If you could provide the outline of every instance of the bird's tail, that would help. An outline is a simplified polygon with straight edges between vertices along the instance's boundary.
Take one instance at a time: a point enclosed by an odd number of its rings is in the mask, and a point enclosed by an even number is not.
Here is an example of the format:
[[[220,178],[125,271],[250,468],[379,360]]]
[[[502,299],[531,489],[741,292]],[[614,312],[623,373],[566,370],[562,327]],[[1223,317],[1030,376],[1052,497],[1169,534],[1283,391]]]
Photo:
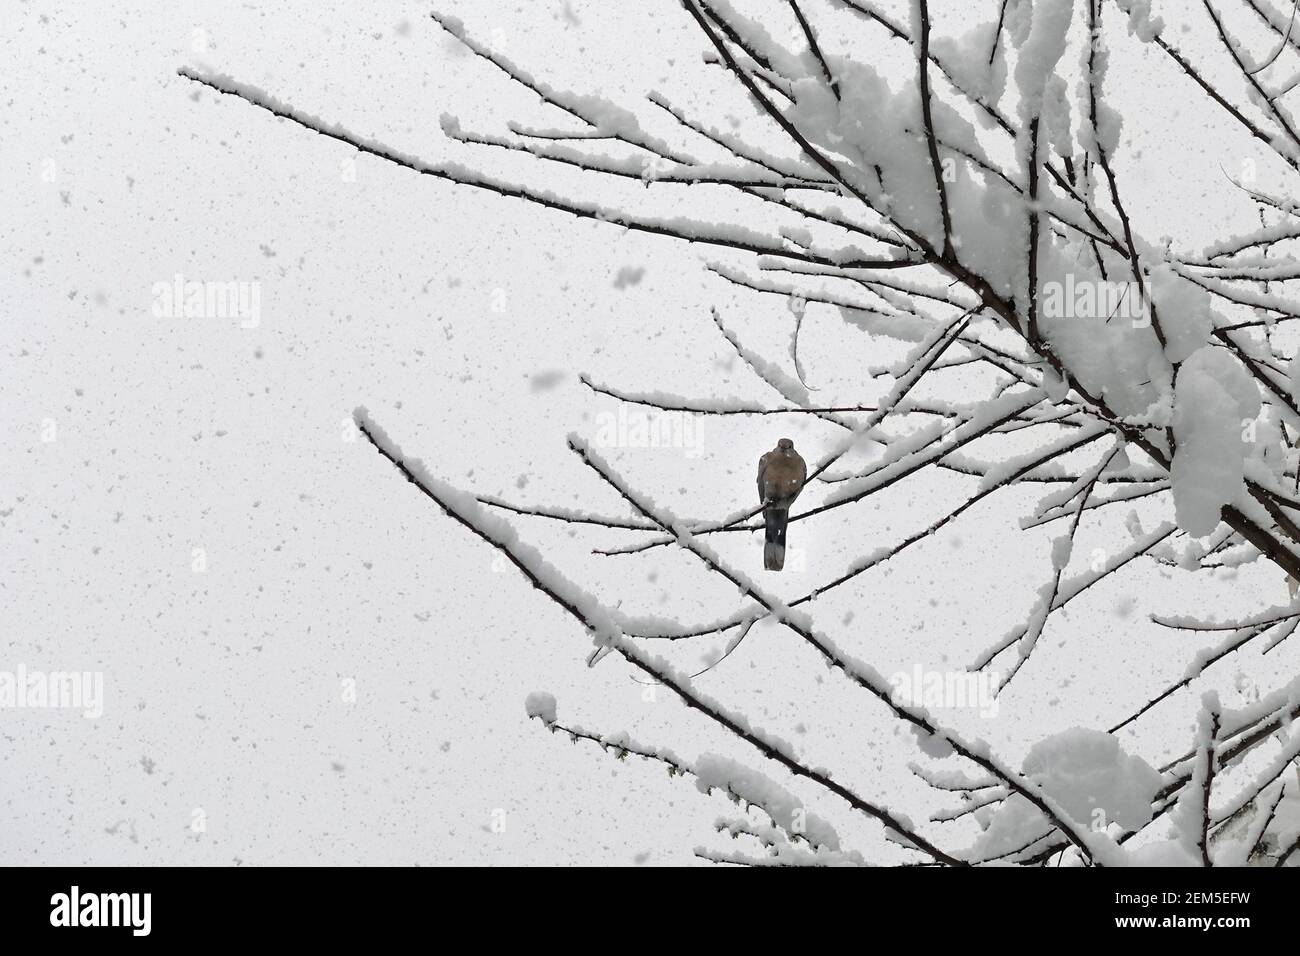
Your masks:
[[[764,511],[765,527],[764,566],[766,570],[779,571],[783,569],[785,554],[785,544],[788,515],[788,510],[771,508]]]

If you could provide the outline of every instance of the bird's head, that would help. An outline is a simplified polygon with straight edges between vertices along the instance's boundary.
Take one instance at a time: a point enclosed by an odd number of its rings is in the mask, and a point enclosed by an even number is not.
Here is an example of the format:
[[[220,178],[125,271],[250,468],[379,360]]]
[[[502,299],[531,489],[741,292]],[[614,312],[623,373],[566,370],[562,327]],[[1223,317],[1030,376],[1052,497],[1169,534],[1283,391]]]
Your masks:
[[[786,453],[792,452],[794,449],[793,440],[786,438],[780,438],[777,444],[777,450]]]

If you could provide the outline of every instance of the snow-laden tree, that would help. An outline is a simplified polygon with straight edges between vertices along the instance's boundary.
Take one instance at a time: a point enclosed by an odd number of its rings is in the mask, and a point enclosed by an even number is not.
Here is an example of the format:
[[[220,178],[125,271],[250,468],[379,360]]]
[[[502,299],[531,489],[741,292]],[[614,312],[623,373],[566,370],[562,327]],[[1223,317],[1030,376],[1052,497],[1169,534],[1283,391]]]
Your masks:
[[[694,114],[659,92],[633,103],[557,88],[439,13],[432,19],[479,59],[540,99],[537,118],[499,133],[472,130],[466,118],[444,117],[443,131],[484,162],[429,162],[343,128],[236,78],[191,68],[181,74],[353,148],[419,173],[560,213],[695,244],[718,277],[747,297],[783,301],[790,334],[787,354],[762,354],[747,344],[744,320],[701,302],[705,331],[717,332],[774,398],[771,405],[713,394],[675,395],[583,379],[603,399],[702,417],[816,418],[826,439],[808,455],[810,482],[790,522],[841,522],[889,488],[942,475],[952,496],[940,515],[887,542],[860,542],[851,559],[820,574],[817,586],[791,598],[723,553],[719,541],[761,529],[757,506],[705,520],[680,516],[608,463],[586,435],[567,436],[574,462],[599,477],[623,517],[566,507],[529,508],[453,486],[404,453],[363,408],[355,419],[376,450],[448,516],[498,551],[595,641],[591,664],[612,653],[735,740],[734,752],[692,758],[566,722],[549,693],[531,695],[526,712],[552,730],[623,756],[638,755],[746,805],[747,813],[717,825],[749,845],[743,853],[696,850],[708,860],[759,865],[870,863],[872,846],[848,846],[825,817],[847,806],[884,826],[874,831],[918,863],[1300,865],[1300,678],[1279,677],[1244,700],[1226,663],[1249,651],[1270,662],[1293,650],[1300,602],[1275,600],[1241,569],[1271,563],[1282,581],[1300,578],[1300,471],[1291,438],[1300,428],[1287,325],[1300,317],[1289,287],[1299,278],[1300,211],[1285,190],[1300,174],[1300,139],[1290,106],[1300,69],[1296,12],[1259,0],[1177,4],[1173,30],[1142,0],[1006,0],[889,4],[875,0],[664,0],[664,13],[690,22],[704,57],[676,67],[745,102],[743,123]],[[969,662],[969,675],[995,675],[996,692],[1033,677],[1045,635],[1067,608],[1086,608],[1093,585],[1117,575],[1237,576],[1246,613],[1229,618],[1144,613],[1126,629],[1179,629],[1203,648],[1179,680],[1146,687],[1141,706],[1105,725],[1046,736],[1014,764],[875,668],[869,644],[837,634],[837,621],[819,612],[831,593],[852,595],[875,570],[964,520],[992,496],[1027,487],[1042,493],[1020,522],[1027,540],[1050,536],[1050,558],[1024,620]],[[933,790],[926,824],[882,802],[868,775],[813,765],[795,746],[757,727],[742,701],[714,699],[675,652],[698,638],[724,637],[729,656],[758,624],[779,629],[830,667],[844,686],[915,734],[916,772]],[[1126,124],[1144,122],[1112,105],[1144,84],[1142,73],[1110,69],[1115,43],[1146,47],[1176,73],[1186,96],[1226,117],[1248,159],[1222,176],[1259,224],[1196,249],[1178,237],[1149,236],[1129,210],[1122,145]],[[678,548],[736,598],[710,622],[629,613],[572,580],[518,535],[518,514],[623,536],[608,560],[658,562]],[[890,359],[845,377],[873,398],[819,405],[799,347],[803,320],[815,309],[842,317],[844,336],[870,336]],[[1193,694],[1201,716],[1174,754],[1130,754],[1116,733]],[[552,172],[568,166],[599,175],[626,203],[553,189]],[[485,172],[488,157],[504,151],[537,160],[528,180]],[[704,192],[735,210],[731,218],[689,216],[680,203]],[[945,826],[957,820],[978,824],[963,847]],[[1076,543],[1090,531],[1108,544],[1079,553]],[[819,795],[816,815],[786,785]],[[1256,166],[1282,185],[1260,187]]]

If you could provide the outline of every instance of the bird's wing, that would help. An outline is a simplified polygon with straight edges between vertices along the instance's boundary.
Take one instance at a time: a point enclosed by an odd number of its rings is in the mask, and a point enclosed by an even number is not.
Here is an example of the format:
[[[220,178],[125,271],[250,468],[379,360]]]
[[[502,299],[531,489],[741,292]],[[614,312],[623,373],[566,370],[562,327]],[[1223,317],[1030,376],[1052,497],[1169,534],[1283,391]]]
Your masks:
[[[760,457],[757,478],[757,485],[760,503],[761,504],[765,503],[767,497],[765,485],[765,474],[769,460],[770,453],[766,453]]]
[[[797,486],[789,496],[789,500],[792,504],[802,491],[807,479],[807,465],[803,458],[796,453],[794,457],[794,465],[797,483]]]

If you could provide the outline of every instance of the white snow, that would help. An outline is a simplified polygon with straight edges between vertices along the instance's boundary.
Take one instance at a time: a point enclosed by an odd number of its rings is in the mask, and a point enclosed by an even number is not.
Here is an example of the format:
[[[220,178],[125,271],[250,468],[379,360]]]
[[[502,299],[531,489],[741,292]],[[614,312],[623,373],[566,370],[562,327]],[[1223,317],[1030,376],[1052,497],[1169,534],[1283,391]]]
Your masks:
[[[1151,13],[1151,0],[1117,0],[1117,5],[1129,15],[1128,28],[1129,32],[1143,42],[1151,42],[1160,34],[1164,27],[1163,19],[1157,16],[1153,17]]]
[[[1117,738],[1104,732],[1080,728],[1073,728],[1044,739],[1031,748],[1021,768],[1026,775],[1041,782],[1045,790],[1053,794],[1078,822],[1092,824],[1098,820],[1097,811],[1104,813],[1104,818],[1133,830],[1150,821],[1152,813],[1151,803],[1162,782],[1162,776],[1139,756],[1125,753]]]
[[[1042,114],[1044,97],[1048,81],[1063,54],[1074,5],[1073,0],[1036,0],[1031,4],[1022,4],[1030,19],[1026,29],[1022,28],[1013,35],[1019,49],[1013,76],[1019,93],[1018,111],[1022,122],[1027,123]]]
[[[1193,353],[1183,364],[1177,376],[1172,427],[1177,446],[1170,471],[1178,525],[1196,538],[1207,535],[1219,524],[1222,507],[1236,499],[1242,491],[1247,445],[1243,439],[1243,426],[1260,413],[1260,399],[1257,385],[1227,351],[1206,346]]]
[[[818,816],[805,810],[803,803],[797,797],[765,775],[728,757],[713,753],[704,753],[692,765],[697,777],[696,785],[703,793],[714,787],[732,791],[742,799],[759,805],[771,816],[774,822],[788,833],[804,835],[814,845],[833,850],[840,850],[840,839],[834,829]]]
[[[547,692],[537,691],[529,694],[525,701],[525,709],[529,718],[540,718],[545,724],[550,725],[556,723],[556,699],[554,695]]]
[[[1152,819],[1151,802],[1164,778],[1140,757],[1125,752],[1116,738],[1103,732],[1075,727],[1042,739],[1029,750],[1022,765],[1022,772],[1056,800],[1061,808],[1097,842],[1091,845],[1110,862],[1125,862],[1125,854],[1110,842],[1099,828],[1114,823],[1131,830],[1143,826]],[[972,848],[972,853],[981,857],[1002,853],[1020,846],[1045,832],[1043,815],[1018,793],[1005,800],[994,812],[985,814],[985,829]]]

